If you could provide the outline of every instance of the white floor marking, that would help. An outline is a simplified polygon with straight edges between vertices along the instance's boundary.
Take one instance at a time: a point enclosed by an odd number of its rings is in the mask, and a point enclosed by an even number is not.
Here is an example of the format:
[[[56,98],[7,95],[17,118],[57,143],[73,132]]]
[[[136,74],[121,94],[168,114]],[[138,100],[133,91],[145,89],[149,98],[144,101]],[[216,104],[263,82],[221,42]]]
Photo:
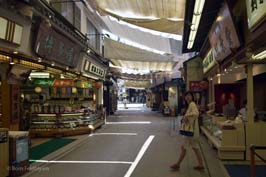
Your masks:
[[[126,118],[130,116],[109,116],[107,117],[116,118],[116,117],[119,118]]]
[[[146,151],[151,143],[155,136],[153,135],[151,135],[145,142],[142,147],[134,161],[131,165],[127,172],[124,176],[125,177],[130,177],[136,167]]]
[[[135,136],[138,134],[136,133],[93,133],[95,134],[90,134],[93,136],[94,136],[97,135],[95,136],[100,135],[122,135]],[[89,136],[90,136],[90,135],[89,135]]]
[[[61,163],[76,164],[131,164],[134,162],[120,161],[55,161],[51,160],[53,161],[43,160],[32,160],[31,158],[30,162],[45,163]]]
[[[128,121],[130,122],[106,122],[106,124],[151,124],[151,122],[149,121],[130,121],[132,122]]]

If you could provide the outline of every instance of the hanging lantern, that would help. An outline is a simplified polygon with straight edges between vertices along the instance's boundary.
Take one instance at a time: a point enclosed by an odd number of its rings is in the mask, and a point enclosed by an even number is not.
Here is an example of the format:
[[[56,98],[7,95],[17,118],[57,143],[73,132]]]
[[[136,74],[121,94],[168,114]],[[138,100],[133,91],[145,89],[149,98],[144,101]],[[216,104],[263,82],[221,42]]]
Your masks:
[[[207,81],[201,81],[200,84],[199,84],[202,89],[203,90],[204,90],[208,89],[208,85],[209,86]]]
[[[38,93],[42,92],[42,88],[40,87],[35,87],[35,89],[34,89],[36,93]]]
[[[96,88],[99,89],[100,89],[102,85],[101,82],[96,82],[95,85]]]

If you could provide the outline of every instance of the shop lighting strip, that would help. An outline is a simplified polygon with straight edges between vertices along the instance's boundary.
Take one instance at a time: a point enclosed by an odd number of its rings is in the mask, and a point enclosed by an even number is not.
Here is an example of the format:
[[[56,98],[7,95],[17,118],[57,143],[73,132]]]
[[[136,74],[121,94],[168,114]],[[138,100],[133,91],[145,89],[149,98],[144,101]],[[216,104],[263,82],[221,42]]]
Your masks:
[[[190,49],[192,48],[194,43],[198,28],[200,22],[201,16],[205,2],[205,0],[196,0],[195,3],[194,7],[192,20],[192,24],[190,28],[190,32],[188,42],[187,48]]]

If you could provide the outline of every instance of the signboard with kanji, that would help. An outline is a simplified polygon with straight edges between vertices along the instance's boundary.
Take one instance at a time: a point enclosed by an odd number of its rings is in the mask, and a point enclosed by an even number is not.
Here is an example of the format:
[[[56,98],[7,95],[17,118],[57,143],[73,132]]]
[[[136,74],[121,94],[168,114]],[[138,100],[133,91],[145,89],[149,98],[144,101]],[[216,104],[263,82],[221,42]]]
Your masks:
[[[235,27],[233,20],[231,16],[230,11],[227,4],[225,3],[219,11],[217,20],[213,24],[209,34],[209,38],[212,50],[213,50],[213,56],[219,63],[232,53],[232,49],[236,49],[240,46],[240,42]]]
[[[53,82],[53,86],[56,87],[73,87],[74,85],[74,80],[68,79],[57,79]]]
[[[266,18],[266,1],[264,0],[246,0],[247,11],[248,17],[248,25],[250,29],[252,28],[262,20]]]
[[[77,63],[81,49],[81,47],[72,41],[62,34],[50,27],[44,22],[43,21],[40,25],[35,46],[35,52],[39,55],[45,59],[55,61],[61,64],[72,67],[75,67]]]

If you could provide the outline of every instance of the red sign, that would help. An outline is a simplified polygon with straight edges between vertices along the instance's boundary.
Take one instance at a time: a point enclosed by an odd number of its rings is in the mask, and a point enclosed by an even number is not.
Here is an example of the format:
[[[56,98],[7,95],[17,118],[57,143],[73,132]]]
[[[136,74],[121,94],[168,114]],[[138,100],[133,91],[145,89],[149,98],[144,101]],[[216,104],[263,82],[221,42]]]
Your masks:
[[[53,84],[54,87],[69,87],[69,86],[73,87],[74,85],[74,80],[68,79],[56,79]]]
[[[189,88],[191,92],[201,92],[202,90],[202,88],[200,82],[202,81],[190,81],[189,84]]]
[[[213,50],[213,56],[216,60],[221,62],[224,59],[232,53],[231,49],[235,49],[239,47],[240,46],[240,42],[233,22],[229,9],[227,4],[225,3],[219,11],[217,20],[213,24],[209,34],[209,38],[211,46]]]

